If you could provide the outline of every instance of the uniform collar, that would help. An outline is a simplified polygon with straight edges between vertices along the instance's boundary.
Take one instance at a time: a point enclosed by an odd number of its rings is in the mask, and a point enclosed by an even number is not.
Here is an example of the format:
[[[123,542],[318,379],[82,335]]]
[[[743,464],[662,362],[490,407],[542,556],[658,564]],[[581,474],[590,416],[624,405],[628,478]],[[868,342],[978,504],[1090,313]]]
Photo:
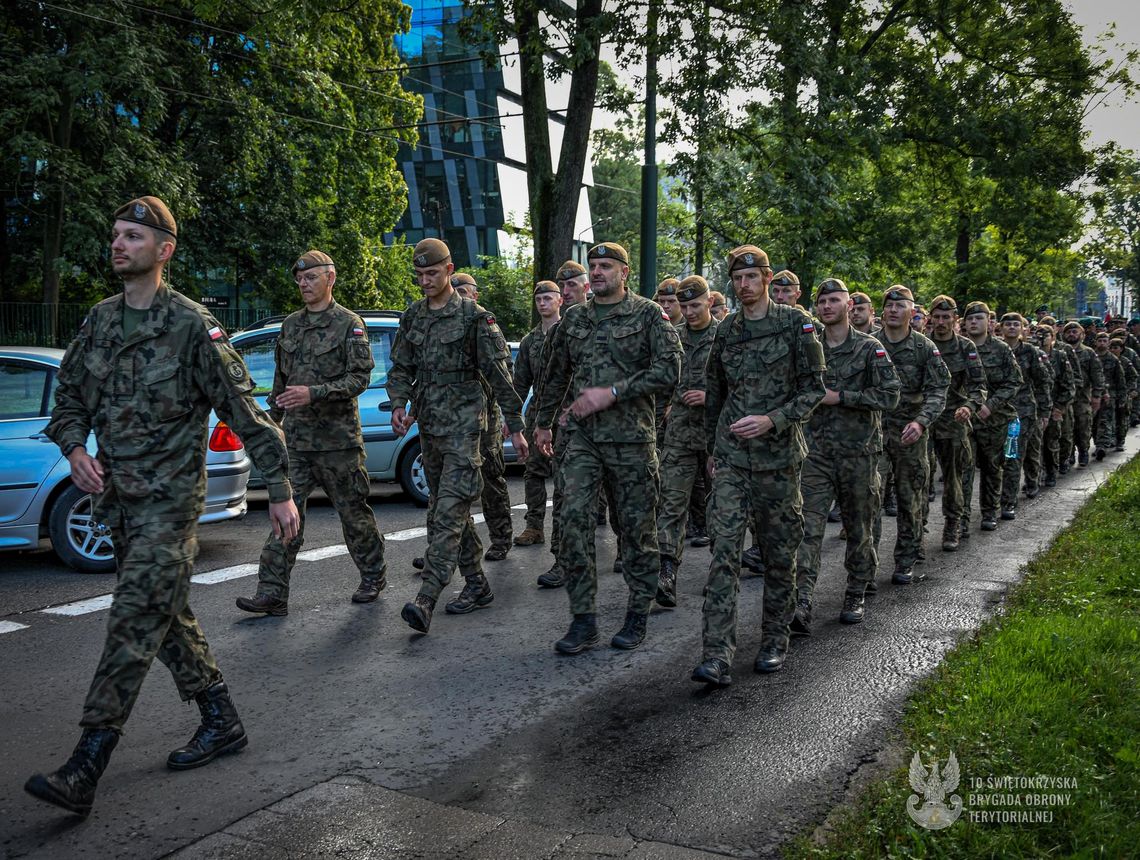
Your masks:
[[[125,294],[121,293],[113,298],[114,313],[110,314],[106,330],[106,337],[114,343],[128,346],[155,337],[167,329],[169,324],[171,289],[164,281],[157,291],[150,307],[129,338],[124,341],[122,319],[123,309],[126,305]]]
[[[306,326],[311,327],[326,327],[332,321],[334,309],[338,306],[334,298],[326,309],[318,312],[311,312],[306,308],[303,312],[303,321]]]

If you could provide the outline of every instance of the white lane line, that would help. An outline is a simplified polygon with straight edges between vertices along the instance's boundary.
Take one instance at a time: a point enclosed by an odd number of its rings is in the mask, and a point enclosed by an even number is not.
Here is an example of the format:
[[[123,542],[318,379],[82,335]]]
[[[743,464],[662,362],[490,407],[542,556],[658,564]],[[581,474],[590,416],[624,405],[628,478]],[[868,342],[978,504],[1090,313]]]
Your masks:
[[[107,594],[101,596],[40,610],[47,614],[66,616],[77,616],[103,610],[109,608],[112,603],[112,594]]]
[[[338,544],[302,552],[297,555],[298,560],[312,561],[325,559],[349,553],[346,544]]]
[[[259,568],[258,563],[247,563],[193,575],[191,581],[197,584],[213,584],[256,574]]]
[[[0,621],[0,634],[15,632],[22,629],[27,629],[28,625],[21,624],[9,621]]]
[[[418,527],[390,533],[384,535],[385,540],[392,541],[404,541],[411,540],[423,537],[427,535],[427,531],[426,527]],[[477,524],[485,521],[484,515],[480,513],[472,516],[473,521]]]
[[[512,510],[526,510],[528,507],[528,505],[524,503],[512,506]],[[553,507],[553,500],[547,500],[546,507]]]

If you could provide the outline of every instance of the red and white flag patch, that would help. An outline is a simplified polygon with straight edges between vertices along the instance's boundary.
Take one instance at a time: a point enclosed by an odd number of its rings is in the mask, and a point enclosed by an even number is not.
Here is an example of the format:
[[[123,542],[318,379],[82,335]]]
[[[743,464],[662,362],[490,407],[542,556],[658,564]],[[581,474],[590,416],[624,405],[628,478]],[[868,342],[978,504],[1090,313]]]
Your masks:
[[[886,350],[879,348],[881,349],[876,349],[875,354],[877,358],[886,358]]]
[[[933,350],[933,354],[940,357],[941,355],[940,351],[935,347]]]
[[[494,325],[496,321],[493,315],[488,314],[485,318],[488,325]]]
[[[221,328],[216,326],[208,330],[208,334],[211,340],[214,341],[221,339],[224,335],[224,334]]]
[[[814,325],[810,322],[808,322],[803,324],[802,328],[803,332],[814,332]]]
[[[362,328],[356,327],[351,331],[354,336],[363,336],[364,332]]]
[[[669,316],[666,312],[662,311],[661,314],[663,319],[668,322],[672,322]]]
[[[972,352],[968,354],[968,358],[971,360],[976,359],[978,358],[978,354],[976,352]]]

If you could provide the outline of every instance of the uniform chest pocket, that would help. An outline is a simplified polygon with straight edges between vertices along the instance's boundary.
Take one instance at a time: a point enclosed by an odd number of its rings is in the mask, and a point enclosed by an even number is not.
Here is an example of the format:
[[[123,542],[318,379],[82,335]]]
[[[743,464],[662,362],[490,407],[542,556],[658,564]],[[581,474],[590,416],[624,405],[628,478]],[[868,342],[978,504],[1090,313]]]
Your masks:
[[[111,372],[112,366],[100,352],[89,352],[84,356],[83,361],[86,372],[100,382],[104,381]]]
[[[181,417],[191,410],[192,406],[184,387],[180,364],[176,357],[167,360],[147,365],[138,372],[138,379],[141,384],[136,394],[145,399],[145,408],[156,421],[162,422]]]
[[[336,340],[318,343],[314,350],[314,363],[319,374],[326,378],[338,378],[344,375],[346,366],[343,345]]]
[[[648,358],[649,352],[649,345],[644,334],[644,324],[641,319],[627,324],[616,327],[611,330],[614,357],[621,363],[636,363]]]

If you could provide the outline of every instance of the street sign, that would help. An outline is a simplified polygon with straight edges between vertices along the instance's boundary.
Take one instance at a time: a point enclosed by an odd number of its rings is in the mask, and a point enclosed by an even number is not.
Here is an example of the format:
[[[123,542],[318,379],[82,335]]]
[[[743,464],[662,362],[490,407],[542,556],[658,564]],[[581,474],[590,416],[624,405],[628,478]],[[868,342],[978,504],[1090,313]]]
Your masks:
[[[202,296],[200,302],[204,307],[211,308],[230,308],[230,298],[227,296]]]

